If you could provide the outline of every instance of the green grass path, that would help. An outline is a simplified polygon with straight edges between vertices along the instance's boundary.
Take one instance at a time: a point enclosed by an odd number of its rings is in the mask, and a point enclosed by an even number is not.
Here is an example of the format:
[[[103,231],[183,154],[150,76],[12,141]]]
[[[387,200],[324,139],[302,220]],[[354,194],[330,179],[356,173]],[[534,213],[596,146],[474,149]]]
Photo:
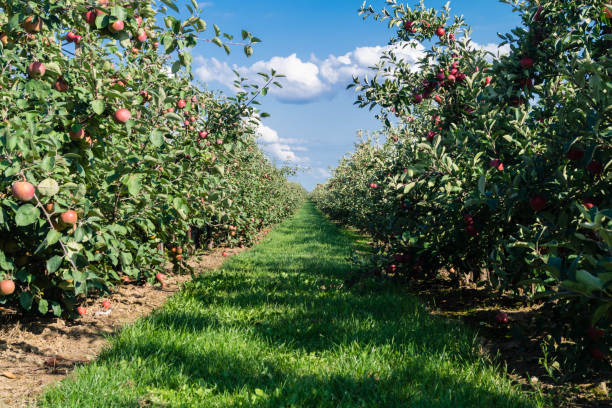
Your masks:
[[[369,285],[368,290],[354,291],[339,287],[351,267],[346,259],[352,246],[363,245],[354,234],[340,230],[326,220],[309,202],[295,216],[277,227],[256,248],[229,259],[219,271],[202,274],[153,315],[125,329],[95,363],[77,369],[71,377],[46,392],[40,404],[46,407],[337,407],[454,407],[533,407],[542,405],[509,385],[509,381],[474,352],[474,334],[455,323],[431,317],[413,297],[392,286]]]

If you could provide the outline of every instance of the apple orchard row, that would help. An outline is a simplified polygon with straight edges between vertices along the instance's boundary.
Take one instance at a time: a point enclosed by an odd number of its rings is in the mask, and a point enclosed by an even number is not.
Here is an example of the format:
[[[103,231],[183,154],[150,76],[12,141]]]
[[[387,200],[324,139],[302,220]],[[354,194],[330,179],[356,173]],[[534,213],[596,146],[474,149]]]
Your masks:
[[[389,24],[394,30],[393,49],[429,44],[415,68],[392,51],[381,58],[376,78],[356,79],[351,86],[358,90],[357,103],[360,107],[380,107],[383,143],[373,136],[366,137],[343,159],[326,184],[317,186],[312,199],[331,217],[366,231],[375,240],[374,255],[354,259],[366,275],[429,280],[445,269],[455,284],[473,282],[542,303],[540,328],[556,323],[553,332],[554,353],[565,369],[580,367],[589,370],[609,364],[611,347],[612,295],[612,204],[610,200],[612,155],[610,55],[612,9],[602,1],[544,1],[515,4],[523,25],[500,39],[510,50],[497,58],[471,42],[468,27],[460,17],[452,17],[449,9],[412,8],[392,0],[381,13],[364,6],[361,14]],[[501,313],[495,323],[510,329],[514,323]]]
[[[255,108],[258,96],[276,81],[277,73],[264,74],[266,83],[250,83],[238,77],[238,91],[233,98],[208,91],[192,81],[190,49],[203,40],[230,50],[226,41],[241,44],[248,56],[258,39],[244,30],[238,42],[215,26],[208,31],[196,3],[183,7],[188,16],[181,21],[171,12],[178,10],[174,2],[61,0],[49,2],[0,1],[0,255],[0,305],[17,308],[24,312],[70,316],[85,312],[86,303],[122,282],[146,282],[163,285],[169,264],[175,273],[189,271],[188,257],[196,248],[248,245],[262,229],[292,214],[304,197],[304,189],[286,180],[293,170],[276,168],[268,161],[253,139],[259,116],[265,116]]]

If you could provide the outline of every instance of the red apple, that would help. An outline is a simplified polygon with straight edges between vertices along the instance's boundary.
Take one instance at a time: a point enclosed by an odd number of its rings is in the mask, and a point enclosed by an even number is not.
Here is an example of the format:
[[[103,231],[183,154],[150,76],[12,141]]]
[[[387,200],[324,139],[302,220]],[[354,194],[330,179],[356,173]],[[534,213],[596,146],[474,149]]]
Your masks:
[[[102,303],[102,307],[107,310],[111,308],[111,302],[107,300],[104,300]]]
[[[12,186],[12,192],[15,197],[19,200],[27,202],[31,201],[35,196],[35,190],[34,186],[30,183],[21,181],[22,182],[15,182]]]
[[[497,159],[492,159],[489,164],[490,169],[491,168],[495,168],[500,171],[503,171],[504,169],[503,161],[502,163],[501,160]]]
[[[76,35],[74,41],[75,44],[80,44],[82,40],[82,36],[80,35]]]
[[[534,62],[535,63],[533,59],[529,57],[525,57],[520,60],[520,64],[522,68],[528,69],[534,66]]]
[[[471,236],[475,236],[478,235],[478,231],[476,227],[472,224],[468,224],[465,228],[466,228],[466,233]]]
[[[59,77],[54,84],[54,89],[59,92],[67,92],[69,88],[68,84],[67,83],[64,79],[63,77]]]
[[[223,250],[222,255],[223,257],[227,257],[228,255],[228,253],[224,251]]]
[[[538,212],[542,210],[546,207],[547,203],[545,198],[538,194],[530,198],[529,203],[530,207],[536,212]]]
[[[144,33],[139,34],[137,38],[138,41],[141,42],[141,43],[146,41],[147,39],[147,34],[143,32]]]
[[[584,156],[585,152],[583,149],[572,147],[565,156],[570,160],[575,161],[583,160],[582,159]]]
[[[180,99],[177,103],[178,110],[179,109],[184,109],[186,106],[186,101],[184,99]]]
[[[588,338],[595,341],[601,339],[604,335],[604,331],[600,329],[595,329],[594,327],[590,326],[587,330],[587,334]]]
[[[141,27],[143,21],[142,17],[138,16],[135,19],[137,23],[137,26],[140,27]]]
[[[423,95],[421,94],[415,94],[414,97],[414,102],[418,104],[422,102],[423,98]]]
[[[116,21],[112,23],[109,27],[109,30],[114,33],[116,33],[122,31],[124,28],[124,22],[121,20],[116,20]]]
[[[585,198],[582,200],[582,204],[588,209],[590,209],[596,206],[596,204],[592,201],[593,200],[589,198]]]
[[[596,160],[592,160],[586,167],[587,171],[593,174],[599,174],[603,172],[603,167],[602,163]]]
[[[83,139],[85,135],[84,129],[80,126],[76,125],[72,127],[71,131],[69,131],[70,138],[74,141],[78,141]]]
[[[31,63],[28,67],[28,75],[32,78],[40,78],[44,76],[46,71],[46,68],[44,64],[40,62],[36,61]]]
[[[60,215],[60,219],[63,223],[69,225],[73,225],[77,223],[78,217],[77,213],[73,210],[68,210]]]
[[[84,16],[87,23],[92,27],[96,26],[95,25],[97,14],[95,11],[88,11]]]
[[[119,123],[125,123],[129,121],[131,117],[131,112],[127,109],[123,108],[116,111],[114,116],[115,120]]]
[[[492,77],[488,76],[485,79],[485,85],[489,85],[491,83],[492,79]]]
[[[14,293],[15,289],[15,285],[14,281],[5,279],[0,282],[0,295],[4,296],[8,296]]]
[[[208,132],[206,131],[200,131],[199,133],[199,137],[202,139],[204,139],[208,136]]]
[[[77,309],[77,313],[82,316],[86,315],[87,311],[85,307],[81,306],[80,305]]]
[[[443,27],[439,27],[436,31],[436,35],[439,37],[443,37],[445,34],[446,33],[444,28]]]
[[[156,280],[161,283],[163,283],[166,278],[166,275],[162,273],[157,273],[155,276]]]
[[[68,32],[66,36],[66,40],[69,42],[74,42],[76,37],[76,35],[75,33],[71,31],[72,32]]]
[[[217,139],[216,143],[218,144],[216,145],[221,145],[223,144],[223,140],[219,139]]]
[[[592,348],[591,350],[590,348],[590,353],[591,357],[597,360],[603,360],[605,357],[604,353],[600,350],[597,348]]]
[[[496,321],[501,324],[506,324],[510,321],[509,320],[507,313],[501,311],[497,313],[495,317]]]

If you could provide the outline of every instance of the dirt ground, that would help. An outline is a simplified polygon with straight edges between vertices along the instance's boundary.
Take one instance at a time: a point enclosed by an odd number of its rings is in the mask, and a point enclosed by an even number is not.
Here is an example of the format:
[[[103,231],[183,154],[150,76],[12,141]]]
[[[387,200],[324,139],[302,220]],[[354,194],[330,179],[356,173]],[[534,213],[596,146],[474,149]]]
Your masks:
[[[70,321],[54,318],[26,318],[13,310],[0,308],[0,408],[19,408],[32,406],[45,386],[60,380],[72,371],[75,366],[92,361],[107,344],[106,337],[119,331],[124,325],[129,324],[163,305],[167,298],[179,290],[183,284],[191,279],[191,274],[175,276],[168,275],[167,283],[163,290],[160,286],[130,284],[117,287],[112,294],[102,298],[89,300],[87,304],[87,314],[78,320]],[[249,248],[238,248],[228,249],[220,248],[196,257],[190,264],[197,273],[218,269],[226,259],[221,252],[226,251],[230,257]],[[105,312],[101,302],[108,299],[111,303],[111,308]]]
[[[555,408],[612,408],[612,403],[612,372],[609,368],[565,381],[555,382],[548,374],[541,363],[543,354],[541,346],[543,341],[555,328],[553,315],[543,309],[543,304],[527,304],[521,299],[505,294],[493,293],[488,289],[472,284],[465,284],[461,287],[456,287],[442,273],[435,280],[414,281],[409,284],[409,291],[418,295],[428,306],[430,313],[452,319],[457,319],[478,330],[480,346],[489,356],[498,356],[498,361],[505,365],[511,379],[527,391],[539,391],[553,397]],[[507,313],[509,321],[506,325],[496,322],[495,316],[500,311]],[[555,373],[554,378],[561,378],[561,373]]]

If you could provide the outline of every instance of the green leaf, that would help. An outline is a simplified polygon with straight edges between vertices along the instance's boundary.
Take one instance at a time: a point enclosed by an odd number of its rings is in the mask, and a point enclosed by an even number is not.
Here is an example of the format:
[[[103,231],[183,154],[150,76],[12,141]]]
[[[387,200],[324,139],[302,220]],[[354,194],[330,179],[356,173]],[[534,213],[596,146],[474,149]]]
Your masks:
[[[141,182],[142,176],[143,175],[131,174],[128,178],[126,184],[127,187],[129,192],[131,196],[136,196],[141,192],[142,188]]]
[[[133,262],[133,258],[131,253],[129,252],[124,252],[126,251],[122,252],[121,251],[120,257],[122,265],[126,266],[131,264]]]
[[[159,130],[155,130],[153,131],[152,131],[149,137],[150,140],[153,145],[157,147],[161,147],[164,143],[164,139],[162,134]]]
[[[38,186],[37,187],[40,193],[44,196],[48,197],[52,197],[58,193],[60,189],[58,183],[53,179],[51,177],[40,182]]]
[[[33,298],[31,294],[27,292],[22,292],[19,297],[20,304],[24,310],[25,309],[27,311],[31,310],[32,305],[33,301]]]
[[[38,303],[38,310],[42,315],[46,315],[48,311],[49,307],[48,301],[44,299],[40,299]]]
[[[484,195],[486,191],[485,189],[486,185],[486,173],[483,173],[480,178],[478,184],[478,189],[480,193]]]
[[[179,13],[179,10],[175,4],[174,1],[170,0],[161,0],[161,1],[173,10],[178,13]]]
[[[56,255],[46,261],[46,267],[49,273],[54,273],[58,270],[62,263],[64,258],[60,256]]]
[[[25,204],[20,206],[16,214],[15,219],[17,226],[27,226],[35,223],[38,219],[40,215],[40,210],[31,204]]]
[[[62,309],[61,305],[57,302],[56,301],[52,301],[51,304],[51,308],[53,312],[53,313],[56,317],[60,317],[62,313]]]
[[[61,237],[61,233],[54,229],[50,229],[46,237],[46,244],[47,246],[51,246],[58,242]]]
[[[91,106],[94,112],[99,115],[103,114],[103,113],[105,110],[105,104],[103,100],[100,100],[98,99],[91,102]]]

